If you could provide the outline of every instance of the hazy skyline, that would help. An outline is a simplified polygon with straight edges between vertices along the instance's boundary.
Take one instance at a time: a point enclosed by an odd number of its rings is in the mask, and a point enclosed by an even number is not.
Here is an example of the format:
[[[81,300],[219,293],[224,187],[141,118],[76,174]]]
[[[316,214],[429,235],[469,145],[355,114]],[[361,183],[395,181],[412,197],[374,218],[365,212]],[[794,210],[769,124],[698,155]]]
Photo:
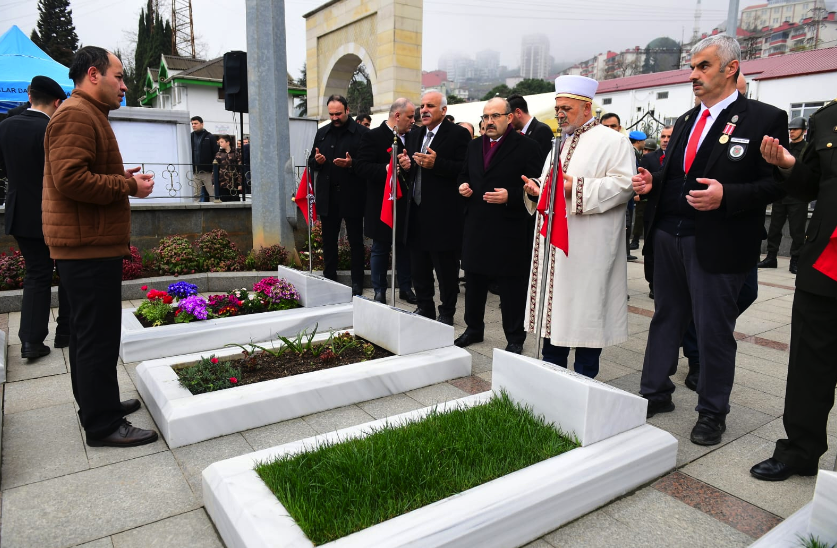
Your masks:
[[[556,62],[577,62],[608,50],[619,51],[636,46],[645,47],[654,37],[667,36],[678,41],[691,38],[694,22],[694,1],[684,5],[664,0],[640,0],[630,3],[601,0],[561,7],[552,0],[523,0],[513,3],[496,0],[460,0],[454,4],[441,0],[424,0],[422,69],[436,70],[440,56],[451,50],[470,56],[485,48],[500,52],[500,64],[512,68],[519,65],[520,44],[523,33],[546,33],[550,38],[551,52]],[[126,51],[131,47],[128,35],[136,34],[139,12],[147,4],[146,0],[70,0],[74,23],[81,43]],[[215,58],[230,50],[246,50],[245,0],[228,0],[220,10],[217,3],[206,0],[192,0],[196,40],[205,45],[206,59]],[[305,60],[305,24],[302,15],[324,4],[324,0],[287,0],[285,4],[289,72],[296,77]],[[38,17],[36,0],[0,0],[0,34],[16,24],[28,35],[34,27]],[[701,32],[708,32],[726,20],[727,0],[702,0]],[[164,18],[170,18],[170,0],[160,0]],[[759,0],[741,0],[740,8],[759,3]]]

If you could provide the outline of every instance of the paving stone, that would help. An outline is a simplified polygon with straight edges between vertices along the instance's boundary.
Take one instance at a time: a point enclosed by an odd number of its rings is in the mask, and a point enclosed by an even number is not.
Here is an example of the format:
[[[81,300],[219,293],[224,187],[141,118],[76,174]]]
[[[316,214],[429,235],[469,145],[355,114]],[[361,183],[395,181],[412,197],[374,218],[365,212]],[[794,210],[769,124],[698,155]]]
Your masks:
[[[548,534],[543,539],[556,548],[597,547],[598,548],[627,548],[652,546],[647,541],[644,532],[632,530],[628,524],[624,524],[610,516],[601,508]]]
[[[812,499],[816,477],[806,477],[794,476],[782,482],[767,482],[755,479],[750,475],[749,470],[752,466],[772,456],[776,440],[769,441],[750,433],[682,468],[682,472],[700,480],[776,515],[786,518]],[[829,449],[820,462],[829,466],[834,462],[837,439],[829,437]]]
[[[750,408],[775,417],[781,416],[784,411],[784,397],[779,397],[738,384],[734,384],[730,397],[730,401]]]
[[[76,548],[113,548],[113,544],[110,537],[106,537],[98,540],[76,546]]]
[[[470,349],[470,347],[467,349],[472,357],[472,374],[479,374],[492,369],[492,358]]]
[[[760,334],[764,337],[764,333],[769,332],[781,327],[787,323],[789,323],[789,319],[785,322],[779,322],[761,319],[755,317],[747,316],[746,314],[739,317],[736,322],[735,329],[736,331],[750,335],[755,335]],[[769,338],[773,337],[765,337]]]
[[[7,376],[7,381],[11,382],[41,377],[68,373],[69,371],[62,349],[53,349],[49,355],[33,360],[28,360],[20,357],[20,345],[10,345],[8,349]]]
[[[746,354],[760,359],[773,361],[784,366],[785,372],[787,368],[788,360],[789,355],[787,351],[777,350],[772,348],[766,347],[743,341],[738,341],[737,350],[739,354]]]
[[[75,401],[72,390],[70,375],[66,374],[39,378],[23,381],[8,383],[5,390],[4,413],[9,414],[44,407],[50,407]]]
[[[67,404],[18,412],[5,416],[3,428],[2,487],[4,491],[11,488],[65,475],[87,469],[88,463],[75,410],[72,404]]]
[[[256,451],[296,441],[317,435],[318,433],[313,427],[301,419],[290,420],[245,431],[241,433],[244,438]]]
[[[788,363],[788,353],[783,353],[785,361],[777,362],[767,358],[753,356],[745,353],[742,347],[747,343],[738,342],[739,351],[736,356],[736,378],[735,382],[739,383],[738,374],[743,371],[745,375],[748,371],[763,377],[770,377],[781,381],[775,386],[782,386],[784,391],[785,381],[787,377]],[[740,383],[747,385],[747,379],[755,378],[745,376]],[[779,352],[773,349],[763,348],[772,352]],[[758,389],[760,386],[752,386]],[[770,382],[767,378],[765,382]],[[768,392],[770,390],[762,390]]]
[[[618,346],[613,346],[603,349],[601,356],[602,359],[624,366],[637,371],[641,370],[644,358],[644,353],[635,352]]]
[[[544,539],[538,539],[522,547],[523,548],[555,548]]]
[[[680,468],[694,461],[712,451],[718,449],[722,445],[714,446],[703,446],[695,444],[690,441],[689,436],[685,437],[674,434],[671,434],[678,440],[678,449],[676,467]],[[733,440],[725,440],[730,443]]]
[[[416,400],[425,406],[431,406],[451,400],[462,398],[468,396],[467,393],[447,383],[438,384],[410,391],[405,394]]]
[[[485,371],[487,372],[479,373],[477,376],[485,380],[490,383],[492,382],[493,372],[491,371]]]
[[[89,464],[91,468],[104,466],[168,450],[167,445],[161,435],[154,443],[133,447],[123,448],[101,447],[86,447]],[[125,417],[135,427],[159,431],[147,409],[143,405],[141,409]],[[131,399],[140,397],[135,393],[122,393],[121,400]]]
[[[134,529],[113,536],[113,548],[163,548],[178,547],[201,548],[223,548],[224,546],[203,508],[172,517]]]
[[[374,420],[372,416],[365,412],[355,405],[351,405],[306,416],[302,419],[320,434],[334,431]]]
[[[187,446],[171,449],[192,490],[198,498],[202,498],[201,473],[206,467],[215,462],[253,452],[253,448],[240,433],[210,440]]]
[[[358,407],[376,419],[380,419],[419,409],[425,406],[421,403],[410,397],[405,394],[396,394],[394,395],[365,402],[357,405]]]
[[[635,372],[635,370],[606,360],[600,360],[600,368],[599,373],[596,377],[596,380],[603,382],[608,382],[612,380]]]
[[[196,509],[199,505],[172,455],[164,452],[8,490],[3,493],[2,508],[3,528],[0,546],[17,548],[27,546],[45,548],[73,546]]]

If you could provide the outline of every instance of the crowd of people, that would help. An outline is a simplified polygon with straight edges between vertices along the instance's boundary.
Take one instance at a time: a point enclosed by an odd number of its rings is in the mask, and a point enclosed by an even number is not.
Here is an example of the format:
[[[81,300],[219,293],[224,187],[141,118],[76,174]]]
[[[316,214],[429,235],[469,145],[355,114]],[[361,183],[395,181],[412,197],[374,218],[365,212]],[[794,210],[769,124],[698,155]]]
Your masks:
[[[203,117],[195,115],[191,119],[192,134],[190,139],[192,162],[191,166],[195,189],[194,200],[201,202],[212,202],[219,203],[233,201],[245,201],[251,187],[250,168],[250,145],[248,136],[236,142],[234,136],[225,134],[214,135],[204,128]]]

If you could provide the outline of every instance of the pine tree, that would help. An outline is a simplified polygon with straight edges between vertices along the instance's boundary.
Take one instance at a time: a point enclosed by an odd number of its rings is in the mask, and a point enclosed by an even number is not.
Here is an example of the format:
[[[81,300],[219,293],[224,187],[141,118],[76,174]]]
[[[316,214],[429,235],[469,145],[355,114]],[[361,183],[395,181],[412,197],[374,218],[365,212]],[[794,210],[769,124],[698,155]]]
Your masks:
[[[146,8],[141,11],[138,23],[137,40],[134,59],[135,78],[130,86],[127,99],[129,106],[138,105],[139,98],[145,95],[144,84],[148,68],[159,69],[161,54],[172,54],[172,29],[170,21],[164,21],[159,13],[155,13],[152,0],[148,0]]]
[[[78,47],[78,39],[72,19],[72,11],[69,5],[69,0],[39,0],[38,5],[39,19],[30,37],[34,43],[38,46],[54,60],[66,66],[70,65],[74,54]]]

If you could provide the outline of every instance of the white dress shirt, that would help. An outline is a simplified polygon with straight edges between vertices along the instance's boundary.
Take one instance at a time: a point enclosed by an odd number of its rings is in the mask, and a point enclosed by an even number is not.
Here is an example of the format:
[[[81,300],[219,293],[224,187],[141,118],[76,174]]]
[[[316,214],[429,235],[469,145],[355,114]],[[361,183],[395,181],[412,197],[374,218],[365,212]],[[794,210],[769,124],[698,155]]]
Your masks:
[[[691,139],[692,134],[700,118],[707,109],[710,113],[707,119],[698,143],[698,147],[697,150],[699,150],[706,136],[717,119],[720,113],[736,100],[738,97],[738,92],[736,89],[731,95],[711,107],[706,107],[702,102],[700,110],[697,116],[697,120],[693,125],[689,135],[688,143]],[[685,154],[684,156],[684,170],[685,168]]]

